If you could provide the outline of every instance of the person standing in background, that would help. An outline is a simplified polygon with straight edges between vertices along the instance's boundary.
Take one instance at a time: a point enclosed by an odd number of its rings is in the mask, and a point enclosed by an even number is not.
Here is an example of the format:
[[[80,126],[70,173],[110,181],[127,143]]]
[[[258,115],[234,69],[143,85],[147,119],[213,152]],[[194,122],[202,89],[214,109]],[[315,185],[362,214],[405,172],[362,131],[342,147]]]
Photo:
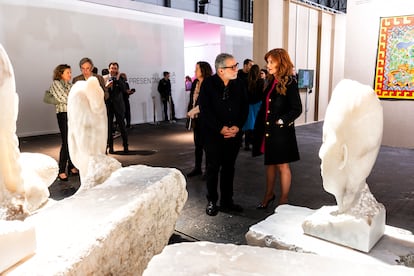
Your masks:
[[[245,142],[244,140],[245,147],[243,148],[247,151],[250,150],[250,146],[252,143],[254,126],[259,109],[260,109],[264,86],[264,80],[260,76],[260,69],[258,65],[254,64],[249,71],[248,76],[248,85],[247,89],[249,105],[249,114],[247,119],[243,127],[244,136]]]
[[[267,69],[262,69],[264,68],[260,69],[260,78],[261,78],[265,80],[267,80],[268,74]]]
[[[113,136],[112,135],[114,126],[113,121],[115,115],[116,122],[119,128],[123,142],[123,153],[129,153],[128,142],[128,138],[124,119],[125,117],[125,105],[123,96],[126,92],[126,85],[124,80],[121,76],[119,72],[119,64],[116,62],[111,62],[108,67],[109,75],[105,76],[106,80],[106,86],[108,89],[109,97],[106,102],[108,118],[108,145],[109,153],[114,154]]]
[[[217,215],[219,208],[217,204],[219,197],[217,189],[220,176],[220,210],[224,212],[242,212],[243,208],[239,205],[233,202],[233,185],[235,170],[235,164],[238,153],[240,149],[241,137],[241,129],[248,115],[248,106],[247,95],[245,87],[240,80],[237,79],[237,70],[238,64],[233,56],[229,54],[223,53],[217,56],[215,62],[216,74],[205,79],[200,88],[199,101],[201,129],[206,156],[207,168],[206,179],[207,177],[207,197],[208,203],[206,209],[207,215],[212,216]]]
[[[121,73],[120,76],[125,82],[126,93],[123,94],[123,98],[125,105],[125,112],[126,128],[131,128],[131,112],[130,107],[129,96],[135,93],[135,88],[131,89],[130,88],[128,81],[127,76],[125,73]]]
[[[191,78],[187,75],[185,78],[185,90],[187,91],[191,91],[192,86],[192,82]]]
[[[66,64],[59,64],[54,70],[53,76],[53,80],[52,84],[49,89],[50,92],[57,101],[56,108],[57,121],[61,135],[61,145],[59,157],[59,170],[58,179],[62,181],[68,181],[68,174],[75,175],[79,174],[78,170],[73,165],[69,155],[68,140],[68,130],[67,107],[67,102],[69,93],[72,86],[70,82],[71,78],[71,67]],[[67,168],[68,173],[66,171]]]
[[[94,65],[91,59],[87,57],[85,57],[80,60],[79,64],[81,72],[81,74],[75,77],[74,77],[72,82],[73,84],[80,80],[86,80],[90,77],[94,76],[98,79],[99,83],[105,94],[105,97],[107,97],[105,82],[102,76],[94,73],[93,72]]]
[[[189,118],[188,121],[189,126],[186,127],[193,129],[193,136],[195,148],[195,167],[191,172],[187,174],[187,177],[191,177],[203,174],[201,169],[203,152],[203,145],[202,140],[201,127],[199,122],[198,115],[200,111],[198,103],[199,94],[201,85],[206,78],[212,76],[212,69],[209,63],[204,61],[200,61],[196,63],[195,74],[196,78],[193,83],[190,94],[190,99],[187,111],[189,112],[187,114]]]
[[[250,59],[245,59],[243,63],[243,68],[238,70],[237,74],[237,78],[241,80],[242,80],[246,87],[247,87],[248,78],[248,74],[250,70],[250,69],[254,64],[254,62]]]
[[[248,75],[251,68],[254,64],[254,62],[250,59],[245,59],[243,62],[243,68],[238,70],[237,74],[237,78],[242,82],[245,87],[245,88],[247,92],[248,86]],[[243,131],[244,140],[245,144],[245,149],[248,148],[249,148],[249,141]]]
[[[171,118],[169,118],[173,121],[176,121],[177,119],[175,116],[175,109],[174,104],[171,93],[171,83],[169,77],[170,77],[170,73],[166,71],[163,72],[163,77],[159,82],[157,89],[160,94],[162,103],[163,103],[164,115],[164,121],[168,121],[168,103],[170,103],[171,113]]]
[[[291,172],[289,163],[300,160],[295,130],[294,121],[299,117],[302,112],[302,106],[297,81],[293,74],[293,65],[287,51],[281,48],[277,48],[267,52],[264,58],[267,63],[267,67],[269,75],[269,82],[265,90],[261,107],[255,125],[255,131],[252,155],[256,156],[264,153],[264,163],[266,167],[266,189],[264,197],[262,201],[257,207],[259,209],[265,209],[275,199],[274,188],[277,175],[279,175],[281,193],[278,205],[288,203],[288,196],[291,184]]]

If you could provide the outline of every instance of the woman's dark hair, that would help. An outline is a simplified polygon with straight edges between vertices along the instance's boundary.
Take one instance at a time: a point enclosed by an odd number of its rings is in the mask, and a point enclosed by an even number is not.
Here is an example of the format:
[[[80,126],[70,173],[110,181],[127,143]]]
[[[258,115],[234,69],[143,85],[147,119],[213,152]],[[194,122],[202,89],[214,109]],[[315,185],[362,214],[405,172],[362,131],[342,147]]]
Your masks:
[[[254,64],[250,69],[248,75],[248,91],[255,91],[256,87],[256,83],[257,81],[260,77],[260,67],[256,64]]]
[[[196,64],[199,65],[201,73],[204,79],[212,75],[212,69],[209,63],[204,61],[200,61]]]
[[[63,79],[61,77],[65,70],[67,69],[71,69],[71,67],[69,65],[65,64],[61,64],[59,65],[54,69],[53,76],[53,80],[59,80]]]

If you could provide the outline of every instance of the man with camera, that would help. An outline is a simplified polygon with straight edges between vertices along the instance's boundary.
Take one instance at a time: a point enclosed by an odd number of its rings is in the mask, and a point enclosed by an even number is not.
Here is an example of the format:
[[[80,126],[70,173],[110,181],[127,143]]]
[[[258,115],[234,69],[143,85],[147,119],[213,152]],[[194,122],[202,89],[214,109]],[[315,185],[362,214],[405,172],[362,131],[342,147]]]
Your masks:
[[[124,153],[127,153],[129,151],[128,146],[128,140],[126,128],[124,119],[125,113],[125,105],[123,97],[123,94],[126,93],[126,84],[124,79],[119,72],[119,66],[117,62],[111,62],[108,67],[109,73],[108,75],[104,76],[105,81],[105,85],[109,94],[109,98],[106,100],[108,119],[108,143],[109,153],[114,154],[113,139],[112,133],[114,129],[113,119],[115,115],[116,123],[119,128],[123,142]]]

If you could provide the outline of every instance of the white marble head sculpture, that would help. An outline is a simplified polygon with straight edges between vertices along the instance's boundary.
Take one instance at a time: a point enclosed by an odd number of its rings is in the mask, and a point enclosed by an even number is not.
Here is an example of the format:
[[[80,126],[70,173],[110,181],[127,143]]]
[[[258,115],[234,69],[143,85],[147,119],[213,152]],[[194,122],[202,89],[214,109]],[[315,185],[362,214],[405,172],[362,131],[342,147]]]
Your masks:
[[[96,77],[91,77],[86,81],[77,81],[71,89],[68,98],[68,143],[71,159],[75,166],[80,170],[81,174],[86,172],[90,157],[105,154],[107,142],[107,119],[106,108],[104,100],[104,93]]]
[[[334,90],[326,112],[323,128],[323,142],[318,155],[321,159],[321,172],[324,189],[335,196],[338,206],[338,212],[344,212],[354,205],[366,183],[366,179],[370,173],[375,162],[381,144],[383,128],[383,114],[381,104],[372,88],[351,80],[342,80]]]

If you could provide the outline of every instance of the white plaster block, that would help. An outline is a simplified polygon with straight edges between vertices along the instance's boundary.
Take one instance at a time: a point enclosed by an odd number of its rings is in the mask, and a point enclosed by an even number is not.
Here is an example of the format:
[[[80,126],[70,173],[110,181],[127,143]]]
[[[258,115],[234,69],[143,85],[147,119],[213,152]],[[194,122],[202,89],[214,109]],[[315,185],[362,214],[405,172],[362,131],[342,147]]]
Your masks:
[[[30,224],[22,221],[16,221],[18,220],[10,221],[0,220],[0,273],[7,269],[21,260],[27,257],[35,252],[36,248],[36,236],[34,227]]]
[[[369,225],[366,220],[346,214],[342,214],[334,215],[338,210],[337,206],[324,206],[316,211],[304,220],[302,226],[304,233],[313,236],[363,251],[368,253],[382,236],[385,230],[385,208],[381,210],[371,218]]]
[[[385,226],[385,231],[382,237],[369,253],[366,253],[304,234],[302,227],[302,222],[316,211],[308,208],[289,205],[282,205],[275,208],[275,213],[264,220],[250,227],[246,236],[247,244],[252,245],[289,250],[299,252],[313,253],[321,256],[332,257],[359,263],[382,264],[386,263],[391,265],[404,264],[408,266],[414,267],[413,259],[414,255],[414,237],[412,233],[406,230],[389,226]]]
[[[224,244],[205,242],[185,242],[166,246],[161,254],[157,255],[152,258],[142,276],[177,275],[183,276],[222,275],[235,275],[239,276],[262,275],[281,276],[304,275],[327,275],[331,276],[354,275],[374,275],[378,276],[401,275],[413,275],[413,269],[400,266],[393,266],[382,264],[364,264],[311,254],[299,253],[290,251],[244,245]]]
[[[31,258],[9,270],[9,275],[141,275],[152,255],[160,253],[174,231],[176,221],[187,199],[187,195],[185,178],[180,171],[170,168],[157,168],[139,165],[118,169],[104,183],[65,199],[48,205],[27,220],[36,226],[36,234],[38,246],[36,253]]]

